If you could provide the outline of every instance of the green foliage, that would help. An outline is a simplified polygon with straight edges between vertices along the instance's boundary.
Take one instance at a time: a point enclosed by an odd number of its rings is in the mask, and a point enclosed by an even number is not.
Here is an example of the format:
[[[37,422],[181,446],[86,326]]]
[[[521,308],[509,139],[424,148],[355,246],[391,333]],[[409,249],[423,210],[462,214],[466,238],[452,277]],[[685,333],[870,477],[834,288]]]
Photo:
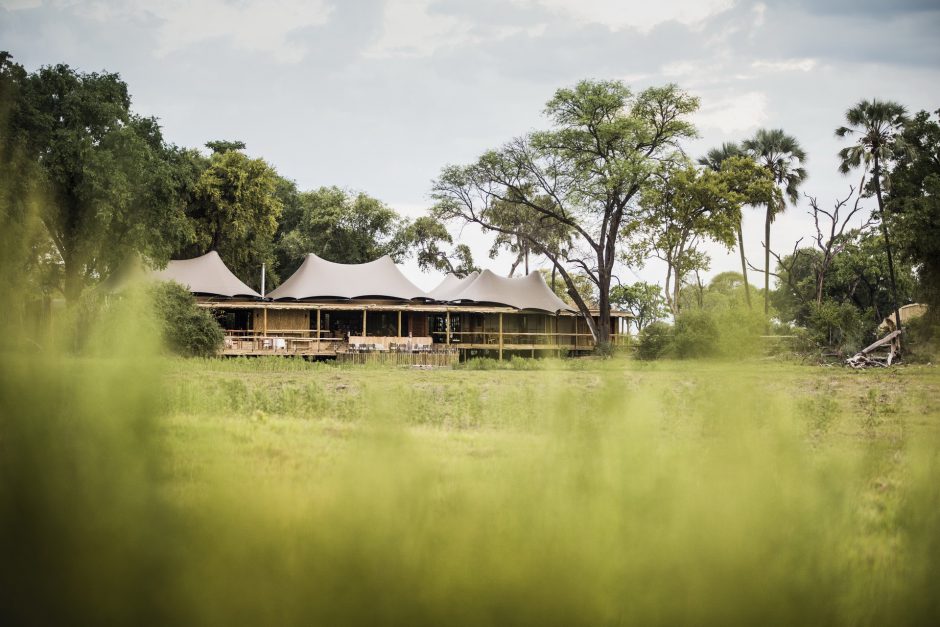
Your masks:
[[[636,345],[636,353],[638,358],[644,360],[654,360],[666,356],[671,349],[673,329],[672,325],[661,321],[655,321],[646,325],[639,333]]]
[[[470,248],[465,244],[459,244],[449,250],[445,249],[453,244],[453,239],[442,221],[433,216],[421,216],[405,227],[402,238],[410,248],[414,249],[419,268],[423,270],[435,270],[446,273],[450,273],[463,277],[480,270],[474,264]]]
[[[216,140],[212,141],[206,142],[205,146],[211,150],[213,154],[219,154],[227,152],[244,150],[247,146],[244,142],[236,140],[232,141],[228,140]]]
[[[719,354],[721,334],[718,324],[710,313],[705,311],[693,309],[681,312],[674,323],[671,351],[678,358],[693,358],[714,357]]]
[[[824,320],[831,318],[832,307],[854,307],[860,325],[849,325],[850,344],[873,339],[874,328],[892,311],[889,273],[882,235],[872,230],[854,230],[847,233],[840,246],[841,250],[833,258],[824,284],[823,301],[830,303],[823,308],[827,313],[821,317],[813,313],[816,306],[816,280],[821,254],[816,248],[800,248],[794,254],[783,257],[777,269],[779,282],[772,294],[772,301],[782,320],[814,328],[817,341],[829,337],[830,324]],[[902,262],[895,265],[899,298],[902,303],[911,301],[915,284],[913,271],[909,264]],[[843,335],[840,331],[833,334],[835,345],[824,341],[819,346],[839,346]],[[823,323],[823,327],[817,327],[817,323]]]
[[[221,327],[209,311],[196,305],[196,300],[186,288],[174,282],[155,283],[150,290],[154,310],[159,322],[164,344],[169,351],[178,355],[190,357],[206,357],[215,356],[221,348],[224,336]]]
[[[924,110],[906,122],[899,136],[895,138],[892,152],[896,160],[889,174],[886,204],[887,217],[900,257],[917,268],[918,279],[918,300],[932,306],[929,314],[936,322],[940,313],[940,215],[940,123]]]
[[[871,323],[866,324],[857,308],[851,304],[844,302],[840,304],[830,300],[826,300],[821,303],[810,303],[806,325],[811,334],[811,337],[817,346],[835,348],[847,353],[853,353],[862,347]]]
[[[5,91],[11,128],[1,141],[16,148],[26,161],[36,165],[43,199],[37,206],[49,241],[63,270],[61,288],[67,299],[74,302],[88,283],[108,274],[132,252],[140,252],[158,261],[164,260],[189,236],[173,163],[173,149],[164,143],[157,120],[133,113],[127,87],[116,73],[82,73],[62,64],[43,67],[31,74],[6,74],[17,87]]]
[[[633,314],[633,322],[638,332],[643,330],[649,324],[662,319],[667,315],[668,310],[659,285],[640,281],[629,285],[619,285],[611,288],[611,305]]]
[[[298,212],[282,225],[277,247],[285,272],[291,272],[298,267],[307,253],[313,253],[336,263],[366,263],[387,254],[399,262],[408,253],[406,223],[396,212],[380,201],[363,193],[354,193],[335,187],[322,187],[316,190],[300,194]]]
[[[281,178],[263,159],[252,159],[237,150],[213,153],[195,184],[187,212],[195,232],[196,254],[204,254],[215,249],[235,274],[243,278],[257,290],[260,286],[259,273],[262,263],[273,264],[273,239],[283,207],[277,193]]]

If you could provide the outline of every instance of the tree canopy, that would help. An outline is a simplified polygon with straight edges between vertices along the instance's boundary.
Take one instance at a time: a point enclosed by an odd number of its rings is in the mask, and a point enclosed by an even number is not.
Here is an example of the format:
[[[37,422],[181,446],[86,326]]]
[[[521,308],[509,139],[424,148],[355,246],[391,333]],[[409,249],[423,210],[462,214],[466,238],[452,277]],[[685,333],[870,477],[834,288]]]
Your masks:
[[[486,152],[472,165],[446,167],[433,185],[436,214],[446,219],[477,224],[491,233],[509,235],[529,243],[533,252],[548,259],[566,284],[572,299],[587,319],[593,335],[600,344],[609,343],[609,322],[604,315],[596,325],[589,316],[589,306],[571,278],[577,272],[589,278],[597,292],[600,309],[609,307],[610,287],[624,220],[636,209],[640,192],[654,174],[681,158],[679,142],[696,134],[687,117],[698,108],[698,100],[673,85],[650,88],[636,94],[620,81],[583,81],[571,88],[559,89],[544,110],[553,127],[513,139],[500,148]],[[545,232],[554,234],[561,230],[570,232],[572,246],[561,251],[554,236],[547,240]],[[506,209],[527,210],[539,219],[506,220]]]

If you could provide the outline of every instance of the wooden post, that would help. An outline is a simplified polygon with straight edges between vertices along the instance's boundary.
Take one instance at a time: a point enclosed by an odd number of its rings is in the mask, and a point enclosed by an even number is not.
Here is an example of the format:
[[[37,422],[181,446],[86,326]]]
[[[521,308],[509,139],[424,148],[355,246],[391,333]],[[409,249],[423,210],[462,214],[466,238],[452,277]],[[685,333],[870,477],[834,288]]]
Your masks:
[[[503,359],[503,313],[500,311],[498,321],[498,345],[499,343],[498,357],[500,361]]]
[[[319,307],[316,310],[316,337],[317,335],[316,344],[316,348],[318,354],[320,351],[321,324],[321,311]]]
[[[399,338],[402,337],[402,312],[400,309],[397,313],[397,334]]]
[[[451,336],[451,323],[450,312],[448,309],[446,312],[446,332],[445,336],[446,340],[445,343],[449,348]]]
[[[362,336],[365,337],[367,336],[367,312],[364,306],[363,310],[362,319]]]
[[[267,336],[268,331],[267,322],[268,315],[267,317],[267,305],[263,305],[263,336]]]

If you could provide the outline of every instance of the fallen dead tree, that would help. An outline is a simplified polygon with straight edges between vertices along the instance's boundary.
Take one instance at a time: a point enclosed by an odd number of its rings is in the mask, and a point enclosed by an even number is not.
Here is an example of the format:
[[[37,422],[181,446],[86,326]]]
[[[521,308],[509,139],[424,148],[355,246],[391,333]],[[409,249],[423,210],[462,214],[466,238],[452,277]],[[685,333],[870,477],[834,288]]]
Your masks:
[[[856,369],[861,369],[873,367],[888,367],[896,360],[900,353],[900,330],[895,330],[873,343],[845,361],[846,365]]]

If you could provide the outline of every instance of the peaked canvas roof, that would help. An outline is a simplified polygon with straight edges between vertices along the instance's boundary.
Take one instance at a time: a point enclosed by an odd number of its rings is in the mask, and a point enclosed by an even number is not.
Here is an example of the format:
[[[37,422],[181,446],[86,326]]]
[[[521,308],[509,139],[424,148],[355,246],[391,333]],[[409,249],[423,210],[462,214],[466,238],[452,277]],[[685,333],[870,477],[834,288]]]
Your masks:
[[[296,272],[268,295],[271,299],[296,299],[329,298],[348,299],[368,297],[382,297],[405,300],[420,299],[427,299],[428,295],[408,280],[388,255],[384,256],[374,261],[361,264],[341,264],[328,261],[310,253]]]
[[[428,292],[428,296],[434,300],[441,301],[448,301],[479,277],[479,271],[475,271],[462,278],[452,273],[448,274],[442,282],[436,287]]]
[[[555,295],[549,288],[539,272],[533,272],[523,277],[507,278],[499,276],[488,270],[484,270],[479,276],[458,293],[452,295],[449,301],[457,303],[461,302],[492,303],[507,305],[519,309],[531,309],[552,312],[575,310]]]
[[[169,261],[165,269],[154,271],[149,275],[151,279],[165,281],[176,281],[195,293],[229,297],[244,296],[260,298],[260,294],[245,284],[232,273],[224,263],[216,251],[211,251],[207,254],[191,259]]]

